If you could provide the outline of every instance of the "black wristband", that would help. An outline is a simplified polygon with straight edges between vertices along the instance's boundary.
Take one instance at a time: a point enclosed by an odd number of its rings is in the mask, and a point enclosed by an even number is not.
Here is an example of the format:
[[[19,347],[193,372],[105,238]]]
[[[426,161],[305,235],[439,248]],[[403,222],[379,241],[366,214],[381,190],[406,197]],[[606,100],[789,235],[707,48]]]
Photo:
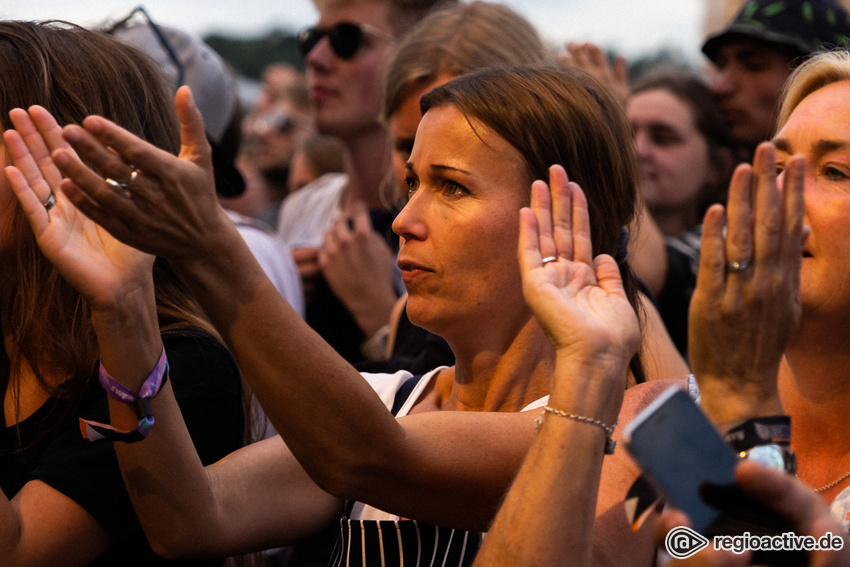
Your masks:
[[[787,448],[790,444],[791,428],[790,417],[785,415],[754,418],[735,423],[724,435],[724,440],[737,452],[747,451],[755,446],[773,444]]]

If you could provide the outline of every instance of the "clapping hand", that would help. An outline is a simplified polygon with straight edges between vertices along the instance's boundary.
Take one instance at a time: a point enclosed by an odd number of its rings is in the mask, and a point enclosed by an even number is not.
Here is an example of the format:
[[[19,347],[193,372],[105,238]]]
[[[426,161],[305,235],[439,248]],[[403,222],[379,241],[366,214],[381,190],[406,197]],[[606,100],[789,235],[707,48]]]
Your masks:
[[[15,128],[4,131],[4,140],[13,165],[4,168],[10,184],[19,201],[44,256],[53,263],[65,279],[79,291],[93,310],[108,309],[118,304],[130,293],[150,280],[153,258],[121,243],[79,211],[60,190],[63,176],[51,158],[51,152],[57,150],[74,153],[62,137],[61,129],[50,113],[42,107],[34,106],[28,110],[14,109],[9,113]]]
[[[51,156],[67,179],[62,182],[62,189],[78,208],[120,240],[137,248],[183,265],[200,261],[216,254],[227,243],[242,242],[233,224],[219,204],[215,193],[210,147],[206,138],[202,118],[187,87],[180,87],[175,98],[175,107],[181,128],[181,150],[179,156],[175,156],[150,144],[105,118],[91,115],[83,121],[83,126],[69,125],[62,129],[62,135],[74,150],[59,148]],[[125,183],[125,190],[120,190],[105,180],[101,174]]]

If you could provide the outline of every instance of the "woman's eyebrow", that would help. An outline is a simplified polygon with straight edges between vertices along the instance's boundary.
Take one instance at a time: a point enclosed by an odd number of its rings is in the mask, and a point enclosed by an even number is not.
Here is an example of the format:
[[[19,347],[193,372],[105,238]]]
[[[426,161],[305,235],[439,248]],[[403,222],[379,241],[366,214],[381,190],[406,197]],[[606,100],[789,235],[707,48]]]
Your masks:
[[[472,175],[472,173],[468,171],[461,168],[456,167],[447,165],[435,164],[430,165],[430,169],[442,171],[450,171],[462,173],[468,175]]]
[[[778,138],[771,141],[778,150],[787,153],[792,153],[791,149],[791,145],[789,141],[785,139]]]

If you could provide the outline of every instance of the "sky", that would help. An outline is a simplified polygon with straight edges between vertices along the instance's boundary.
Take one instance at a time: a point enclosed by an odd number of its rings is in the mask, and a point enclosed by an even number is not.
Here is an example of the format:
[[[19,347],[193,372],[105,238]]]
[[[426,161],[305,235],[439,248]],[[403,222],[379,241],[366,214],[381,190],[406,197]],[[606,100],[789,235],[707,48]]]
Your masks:
[[[666,47],[680,50],[687,59],[695,63],[700,63],[699,47],[703,33],[704,4],[702,0],[508,0],[503,2],[530,20],[551,44],[561,46],[565,40],[594,42],[633,58]],[[244,36],[258,35],[275,28],[284,27],[296,30],[311,24],[316,20],[316,12],[310,0],[145,0],[144,6],[155,22],[181,28],[199,35],[215,32]],[[137,0],[76,0],[65,2],[54,0],[1,0],[0,5],[0,19],[62,19],[86,26],[98,25],[104,21],[120,19],[141,3]]]

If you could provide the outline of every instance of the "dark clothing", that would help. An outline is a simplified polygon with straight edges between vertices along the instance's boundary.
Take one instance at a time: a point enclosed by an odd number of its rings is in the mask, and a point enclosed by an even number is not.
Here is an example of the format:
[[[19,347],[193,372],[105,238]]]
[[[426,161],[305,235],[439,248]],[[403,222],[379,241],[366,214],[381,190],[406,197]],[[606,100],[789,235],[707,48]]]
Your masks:
[[[203,566],[222,565],[223,560],[164,560],[154,555],[147,542],[125,489],[112,443],[105,441],[90,442],[81,436],[79,417],[109,423],[108,399],[95,374],[71,416],[63,424],[60,433],[46,437],[38,434],[43,430],[45,417],[60,400],[63,388],[34,413],[16,425],[0,430],[0,486],[10,500],[29,480],[40,480],[72,499],[90,513],[115,538],[115,545],[91,566]],[[239,372],[226,348],[206,332],[194,330],[182,330],[163,334],[163,340],[170,367],[170,380],[185,421],[203,464],[210,464],[242,446],[245,421]]]
[[[454,356],[449,346],[444,339],[413,324],[409,319],[405,308],[401,312],[396,333],[396,338],[390,358],[385,360],[374,360],[362,361],[353,365],[361,372],[382,373],[394,373],[400,370],[406,370],[414,374],[421,374],[440,366],[453,366],[455,362]]]
[[[305,318],[308,324],[346,360],[353,363],[364,359],[360,347],[366,338],[351,314],[330,289],[324,277],[320,276],[317,280],[317,285],[307,302]],[[374,231],[383,236],[394,253],[398,248],[398,237],[390,230],[397,211],[377,210],[370,210],[370,217]]]
[[[677,236],[665,238],[668,267],[663,289],[657,298],[657,304],[660,315],[674,344],[687,361],[688,333],[688,313],[690,301],[695,289],[699,262],[702,225],[698,226]]]

